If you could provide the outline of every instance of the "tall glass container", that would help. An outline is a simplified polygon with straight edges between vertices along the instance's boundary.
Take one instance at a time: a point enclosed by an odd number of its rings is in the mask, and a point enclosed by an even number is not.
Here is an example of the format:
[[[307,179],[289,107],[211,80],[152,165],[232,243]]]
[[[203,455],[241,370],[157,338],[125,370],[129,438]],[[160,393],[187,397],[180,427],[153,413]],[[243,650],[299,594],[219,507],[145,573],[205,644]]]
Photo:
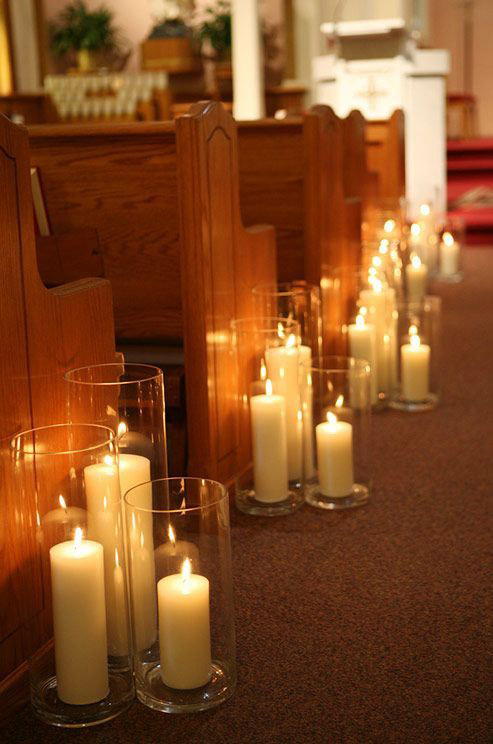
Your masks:
[[[124,537],[119,481],[117,444],[113,431],[103,426],[62,424],[38,428],[15,435],[11,442],[11,455],[20,497],[35,502],[38,545],[43,585],[46,595],[44,618],[54,639],[37,651],[29,660],[31,699],[35,711],[45,722],[59,726],[82,727],[104,722],[116,716],[131,704],[134,694],[131,661]],[[32,626],[29,630],[34,638],[39,628]]]
[[[236,676],[234,614],[230,545],[229,502],[227,489],[217,482],[196,478],[172,478],[152,481],[130,489],[124,496],[126,516],[129,565],[134,663],[137,696],[147,707],[166,712],[192,712],[215,707],[230,697],[235,690]]]

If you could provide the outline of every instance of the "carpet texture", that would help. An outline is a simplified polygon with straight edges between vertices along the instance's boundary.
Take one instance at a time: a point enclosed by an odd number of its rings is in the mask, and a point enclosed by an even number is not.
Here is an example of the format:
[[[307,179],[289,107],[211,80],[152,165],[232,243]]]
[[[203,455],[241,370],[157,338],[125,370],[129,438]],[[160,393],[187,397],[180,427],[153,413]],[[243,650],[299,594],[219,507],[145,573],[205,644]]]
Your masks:
[[[37,721],[26,707],[0,733],[1,742],[79,742],[125,744],[237,742],[294,744],[311,743],[484,743],[493,741],[492,702],[491,618],[493,449],[493,252],[471,249],[465,255],[465,282],[436,288],[443,299],[442,403],[435,411],[413,415],[388,411],[374,417],[374,495],[368,506],[347,514],[320,513],[306,506],[295,515],[278,519],[250,518],[232,510],[239,682],[234,698],[217,710],[192,716],[164,716],[137,704],[115,721],[87,731],[54,730]]]

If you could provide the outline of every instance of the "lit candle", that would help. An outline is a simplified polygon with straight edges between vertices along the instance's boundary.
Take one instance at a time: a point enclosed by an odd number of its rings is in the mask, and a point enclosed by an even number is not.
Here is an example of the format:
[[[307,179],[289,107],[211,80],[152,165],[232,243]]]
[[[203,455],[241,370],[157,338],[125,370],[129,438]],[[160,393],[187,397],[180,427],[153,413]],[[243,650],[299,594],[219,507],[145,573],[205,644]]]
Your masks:
[[[406,274],[408,301],[411,302],[417,303],[421,302],[424,297],[426,290],[427,275],[428,273],[426,265],[422,264],[421,260],[418,255],[413,255],[411,259],[411,263],[406,266]]]
[[[313,478],[315,474],[314,453],[313,426],[313,392],[311,372],[303,368],[302,375],[302,392],[301,390],[302,404],[303,440],[304,472],[305,479],[309,480]]]
[[[387,294],[381,280],[373,278],[371,279],[372,289],[361,289],[359,297],[360,306],[366,307],[368,316],[375,328],[376,340],[376,363],[377,387],[378,391],[387,392],[388,380],[389,376],[388,367],[389,362],[385,339],[385,336],[388,332]]]
[[[350,350],[350,355],[355,358],[365,360],[370,364],[370,379],[371,405],[378,403],[377,373],[377,360],[376,339],[375,326],[372,324],[366,324],[364,315],[361,313],[362,307],[356,319],[355,324],[349,325],[348,331]]]
[[[48,512],[42,519],[44,529],[46,529],[49,525],[57,528],[61,527],[65,529],[71,525],[84,524],[87,516],[85,510],[77,507],[68,506],[63,495],[59,494],[59,507]]]
[[[50,549],[50,560],[53,612],[55,659],[58,697],[65,703],[79,705],[95,703],[103,699],[108,693],[107,640],[106,625],[103,546],[96,542],[82,539],[82,530],[77,527],[74,540],[59,543]]]
[[[320,489],[323,495],[334,498],[348,496],[352,491],[354,482],[353,469],[352,438],[352,425],[346,422],[338,421],[337,416],[331,412],[327,412],[327,421],[317,425],[316,434],[318,468]]]
[[[440,272],[442,276],[452,276],[456,274],[458,270],[459,249],[459,245],[450,232],[445,232],[443,235],[440,247]]]
[[[299,371],[299,363],[300,359],[298,349],[295,345],[296,341],[295,336],[291,335],[288,339],[286,345],[267,349],[265,355],[268,374],[274,385],[275,390],[284,397],[286,423],[285,427],[286,433],[289,481],[300,480],[302,473],[302,451],[297,423],[300,406]]]
[[[401,393],[404,400],[415,402],[423,401],[427,398],[429,390],[429,376],[430,346],[425,344],[421,344],[420,338],[417,333],[412,333],[410,328],[410,343],[402,345],[401,350]]]
[[[160,672],[162,680],[168,687],[185,690],[198,688],[208,683],[211,673],[210,627],[209,612],[209,580],[205,577],[191,573],[191,565],[189,559],[184,560],[181,573],[167,576],[159,581],[157,587],[159,614],[159,642],[161,667]]]
[[[288,492],[288,472],[285,403],[283,395],[272,395],[272,380],[266,379],[266,394],[253,396],[250,398],[254,480],[255,497],[258,501],[267,502],[278,502],[286,499]]]

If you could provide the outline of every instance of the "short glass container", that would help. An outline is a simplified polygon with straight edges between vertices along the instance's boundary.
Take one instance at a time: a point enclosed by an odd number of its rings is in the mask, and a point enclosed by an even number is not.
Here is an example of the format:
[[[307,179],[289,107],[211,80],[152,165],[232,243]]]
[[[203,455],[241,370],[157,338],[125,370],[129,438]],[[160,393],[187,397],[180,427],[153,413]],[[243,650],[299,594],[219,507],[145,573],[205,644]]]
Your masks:
[[[151,365],[120,362],[89,366],[71,370],[65,374],[68,392],[68,412],[70,421],[76,423],[85,422],[107,426],[117,435],[118,443],[122,494],[134,485],[154,478],[167,477],[164,381],[162,369]]]
[[[20,497],[34,503],[38,552],[45,597],[43,618],[53,638],[29,658],[31,701],[36,714],[46,723],[68,727],[90,726],[110,720],[128,707],[135,698],[131,662],[129,621],[123,523],[119,482],[117,443],[113,431],[103,426],[62,424],[37,428],[17,434],[11,439],[11,454]],[[39,635],[40,616],[36,615],[29,630],[32,639]]]
[[[229,501],[227,489],[217,482],[196,478],[171,478],[155,480],[130,489],[124,496],[126,516],[135,682],[138,699],[148,707],[168,713],[193,712],[213,708],[226,700],[234,693],[236,682],[234,611],[230,545]]]
[[[389,405],[395,409],[414,412],[430,410],[436,406],[440,398],[439,374],[440,366],[441,299],[435,296],[426,296],[421,303],[406,303],[398,306],[398,382]]]
[[[298,323],[290,319],[261,317],[234,320],[232,324],[233,349],[237,363],[238,395],[241,401],[242,419],[241,437],[245,447],[245,460],[253,463],[239,474],[236,483],[236,506],[242,511],[249,514],[272,516],[292,513],[303,504],[303,480],[301,423],[300,363],[312,359],[311,348],[299,344],[300,331]]]
[[[371,371],[371,405],[376,408],[383,408],[396,384],[397,344],[397,291],[387,283],[384,273],[380,266],[370,266],[367,270],[335,269],[327,273],[325,288],[327,314],[326,327],[332,354],[347,356],[364,360],[369,363]]]
[[[296,321],[299,325],[300,346],[310,348],[312,356],[319,356],[322,352],[322,325],[320,288],[302,280],[276,284],[259,284],[252,290],[254,302],[254,315],[262,318],[280,317]]]
[[[463,278],[462,267],[462,250],[465,245],[465,224],[462,216],[446,216],[441,222],[440,227],[440,236],[438,250],[438,270],[436,278],[440,281],[454,283],[460,282]]]
[[[315,366],[303,365],[303,410],[305,498],[310,505],[321,509],[342,510],[366,504],[370,498],[371,484],[371,457],[370,452],[371,424],[370,370],[367,362],[352,358],[335,356],[319,358],[313,362]]]

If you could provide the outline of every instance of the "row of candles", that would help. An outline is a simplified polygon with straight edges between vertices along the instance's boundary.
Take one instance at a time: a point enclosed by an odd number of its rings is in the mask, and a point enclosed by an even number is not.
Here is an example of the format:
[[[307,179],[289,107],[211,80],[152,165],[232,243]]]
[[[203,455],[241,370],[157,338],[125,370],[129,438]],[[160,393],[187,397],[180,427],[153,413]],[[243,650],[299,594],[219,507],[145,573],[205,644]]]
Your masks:
[[[52,597],[57,700],[80,711],[110,698],[112,666],[120,659],[131,675],[133,653],[138,696],[152,707],[163,710],[203,709],[224,699],[234,690],[234,674],[223,671],[222,694],[210,689],[218,661],[213,652],[211,608],[223,618],[229,615],[220,603],[211,601],[211,587],[218,592],[205,567],[204,543],[183,539],[178,522],[189,510],[185,496],[179,508],[172,508],[167,482],[165,508],[158,513],[166,519],[166,531],[156,529],[156,481],[152,481],[152,444],[144,435],[140,454],[121,448],[117,455],[115,446],[131,433],[122,419],[115,442],[104,457],[85,465],[80,472],[85,509],[60,493],[58,505],[37,522],[50,539],[49,556]],[[425,302],[428,267],[414,250],[404,272],[404,286],[408,295],[404,311],[398,302],[402,287],[389,281],[403,276],[399,253],[388,228],[364,271],[365,281],[358,286],[354,322],[342,326],[349,354],[333,368],[307,343],[301,343],[298,325],[289,318],[277,322],[275,343],[265,343],[258,368],[258,379],[251,384],[249,407],[253,467],[250,506],[245,502],[242,485],[237,488],[237,504],[244,512],[273,514],[292,511],[306,501],[322,508],[347,508],[367,502],[371,484],[360,477],[361,422],[386,397],[395,394],[407,404],[420,406],[429,397],[431,345],[422,339],[419,321]],[[85,717],[72,713],[61,724],[84,725],[95,720],[93,709]],[[403,333],[398,330],[401,317],[414,319]],[[344,381],[339,392],[331,380],[333,371]],[[229,531],[227,513],[222,510],[218,524]],[[229,532],[227,546],[217,551],[223,562],[228,560]],[[61,526],[70,540],[52,539]],[[319,390],[328,393],[317,410]],[[198,488],[205,493],[211,482],[201,481]],[[176,691],[186,696],[174,703]],[[448,269],[458,269],[449,257]],[[188,479],[181,479],[180,494]],[[70,468],[70,478],[75,478],[75,468]],[[121,394],[120,376],[115,383]]]

